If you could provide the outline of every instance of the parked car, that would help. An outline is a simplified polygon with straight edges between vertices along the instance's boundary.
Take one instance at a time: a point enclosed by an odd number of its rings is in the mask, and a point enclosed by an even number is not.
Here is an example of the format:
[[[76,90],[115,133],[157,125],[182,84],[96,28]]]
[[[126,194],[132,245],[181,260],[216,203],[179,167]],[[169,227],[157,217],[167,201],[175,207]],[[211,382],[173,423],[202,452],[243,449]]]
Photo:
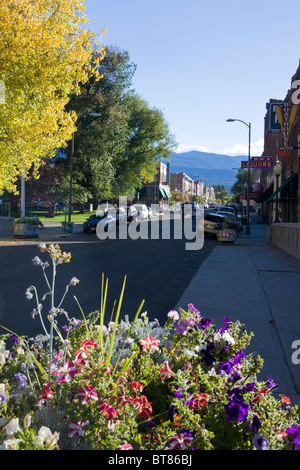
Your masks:
[[[137,218],[138,217],[138,213],[136,208],[134,207],[136,206],[128,206],[126,210],[127,210],[127,222],[131,222]]]
[[[135,204],[134,206],[136,209],[138,213],[138,217],[139,217],[143,220],[148,219],[148,216],[149,212],[147,206],[144,204]]]
[[[235,213],[235,212],[228,211],[222,210],[221,212],[221,210],[217,212],[217,214],[222,215],[226,217],[233,222],[236,222],[237,220]]]
[[[230,206],[221,206],[218,210],[218,212],[223,211],[230,212],[236,214],[235,208]]]
[[[121,207],[116,209],[116,223],[118,226],[120,222],[127,222],[127,214],[125,209],[122,205]]]
[[[204,216],[204,230],[205,234],[213,235],[217,236],[217,231],[216,226],[226,221],[226,217],[223,215],[216,213],[206,213]]]
[[[153,216],[153,212],[152,208],[148,206],[147,208],[148,210],[148,217],[150,220]]]
[[[104,227],[104,231],[107,231],[115,226],[116,222],[116,221],[115,217],[111,214],[107,212],[103,212],[102,214],[95,214],[90,216],[83,224],[83,232],[86,233],[95,232],[99,223],[103,225]]]
[[[122,206],[116,209],[116,221],[117,225],[123,222],[131,222],[137,218],[138,217],[138,213],[136,208],[134,207],[136,206]]]
[[[190,215],[193,217],[191,218],[196,218],[197,214],[197,213],[199,210],[199,205],[194,202],[186,202],[181,205],[182,217],[183,219],[185,215]]]

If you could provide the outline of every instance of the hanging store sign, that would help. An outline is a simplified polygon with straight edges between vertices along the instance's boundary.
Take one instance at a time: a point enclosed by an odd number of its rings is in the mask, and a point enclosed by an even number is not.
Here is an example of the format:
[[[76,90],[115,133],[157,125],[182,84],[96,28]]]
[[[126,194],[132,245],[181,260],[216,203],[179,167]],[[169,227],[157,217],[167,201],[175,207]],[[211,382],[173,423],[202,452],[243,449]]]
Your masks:
[[[296,117],[296,116],[298,109],[297,105],[290,106],[286,101],[283,105],[279,106],[275,106],[275,110],[278,121],[280,124],[282,132],[283,138],[283,148],[287,149],[288,147],[288,142],[291,129],[293,123]]]
[[[252,157],[250,160],[250,168],[255,169],[269,169],[273,168],[273,158],[271,157],[263,156],[261,157]],[[248,161],[241,161],[241,168],[248,168]]]

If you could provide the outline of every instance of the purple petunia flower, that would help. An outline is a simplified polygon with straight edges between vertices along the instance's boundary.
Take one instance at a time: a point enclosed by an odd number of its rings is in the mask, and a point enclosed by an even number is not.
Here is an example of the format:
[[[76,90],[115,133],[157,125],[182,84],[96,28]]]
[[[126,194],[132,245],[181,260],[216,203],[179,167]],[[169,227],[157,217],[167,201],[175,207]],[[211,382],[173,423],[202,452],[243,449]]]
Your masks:
[[[173,392],[173,393],[178,399],[182,401],[182,403],[191,404],[193,403],[193,396],[192,394],[188,394],[187,401],[182,400],[183,396],[183,393],[181,389],[179,387],[176,392]]]
[[[270,448],[269,442],[268,442],[267,438],[260,434],[256,434],[253,439],[252,442],[254,446],[256,449],[261,450],[269,450]]]
[[[257,385],[253,382],[249,383],[247,383],[244,387],[245,391],[251,391],[255,390],[256,386]]]
[[[16,373],[14,376],[15,380],[18,382],[18,386],[24,388],[28,387],[27,386],[27,378],[24,374],[20,373]]]
[[[225,404],[224,407],[228,421],[245,421],[247,417],[250,407],[246,402],[242,400],[240,401],[236,400],[238,401],[233,401],[229,402],[226,406]]]
[[[175,407],[174,403],[169,406],[167,418],[168,419],[172,422],[174,421]]]
[[[266,384],[270,389],[275,390],[279,388],[279,386],[275,383],[271,377],[272,376],[268,376],[268,380],[267,380]]]
[[[227,361],[221,364],[220,365],[219,369],[219,373],[225,373],[226,375],[230,375],[233,371],[233,365],[231,359],[228,359]]]
[[[200,311],[197,310],[191,302],[189,305],[188,303],[188,309],[193,312],[197,314],[200,314]]]
[[[7,400],[8,402],[9,397],[3,393],[0,392],[0,404],[5,403]]]
[[[227,317],[224,318],[224,323],[225,323],[223,327],[220,328],[221,331],[224,332],[227,330],[227,327],[230,322],[230,319]]]
[[[254,432],[256,432],[261,428],[261,424],[259,419],[257,415],[255,415],[254,414],[252,423],[251,427]]]
[[[175,332],[180,334],[185,335],[187,333],[188,329],[188,327],[180,320],[177,326],[174,328]]]
[[[245,357],[246,357],[244,352],[245,351],[241,350],[237,353],[236,354],[233,359],[233,364],[239,364],[241,363],[241,359]]]
[[[210,319],[203,317],[202,317],[199,322],[198,325],[200,327],[205,328],[203,327],[208,327],[211,323],[211,319]]]

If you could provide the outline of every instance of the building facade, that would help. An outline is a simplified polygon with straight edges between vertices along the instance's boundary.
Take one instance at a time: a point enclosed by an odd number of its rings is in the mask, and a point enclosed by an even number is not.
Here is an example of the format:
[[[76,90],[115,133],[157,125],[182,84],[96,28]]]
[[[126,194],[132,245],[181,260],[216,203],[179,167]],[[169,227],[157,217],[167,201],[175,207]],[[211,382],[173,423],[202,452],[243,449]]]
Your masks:
[[[264,145],[264,149],[263,156],[271,156],[273,159],[273,168],[278,162],[281,169],[280,175],[276,177],[273,170],[261,170],[260,180],[264,188],[264,192],[258,202],[262,205],[262,211],[267,214],[268,221],[274,220],[274,214],[275,206],[277,206],[280,222],[296,223],[300,223],[300,192],[299,183],[300,161],[300,116],[298,104],[295,104],[295,91],[293,86],[297,80],[300,80],[300,65],[291,80],[291,87],[283,100],[270,100],[267,104],[267,110],[265,118]]]

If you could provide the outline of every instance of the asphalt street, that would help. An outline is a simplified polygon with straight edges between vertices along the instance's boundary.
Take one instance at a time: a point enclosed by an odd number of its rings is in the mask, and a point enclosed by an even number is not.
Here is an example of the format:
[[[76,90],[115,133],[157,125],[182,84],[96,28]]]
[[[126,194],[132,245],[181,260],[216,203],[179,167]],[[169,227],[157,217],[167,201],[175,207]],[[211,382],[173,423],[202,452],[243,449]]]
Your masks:
[[[167,313],[175,306],[201,265],[217,244],[215,240],[205,239],[203,248],[198,250],[186,250],[186,239],[165,239],[113,239],[99,240],[95,234],[85,234],[81,233],[70,239],[59,242],[62,249],[72,254],[71,262],[58,266],[56,281],[56,306],[73,275],[81,281],[78,285],[70,289],[63,305],[71,317],[81,318],[80,308],[74,298],[75,294],[85,315],[100,308],[101,283],[102,273],[108,280],[108,297],[106,313],[106,320],[109,321],[113,308],[114,302],[119,300],[123,282],[126,275],[126,285],[121,314],[121,319],[127,314],[132,320],[143,298],[145,301],[143,311],[147,311],[150,320],[156,318],[163,326]],[[31,313],[36,304],[34,300],[26,300],[25,290],[32,285],[36,287],[40,297],[48,290],[40,266],[33,266],[32,259],[38,255],[45,262],[48,255],[40,253],[37,246],[39,241],[30,243],[6,246],[0,246],[0,324],[20,335],[34,336],[42,331],[38,318],[32,318]],[[50,305],[45,301],[43,310],[46,317]],[[48,272],[51,278],[51,267]]]

